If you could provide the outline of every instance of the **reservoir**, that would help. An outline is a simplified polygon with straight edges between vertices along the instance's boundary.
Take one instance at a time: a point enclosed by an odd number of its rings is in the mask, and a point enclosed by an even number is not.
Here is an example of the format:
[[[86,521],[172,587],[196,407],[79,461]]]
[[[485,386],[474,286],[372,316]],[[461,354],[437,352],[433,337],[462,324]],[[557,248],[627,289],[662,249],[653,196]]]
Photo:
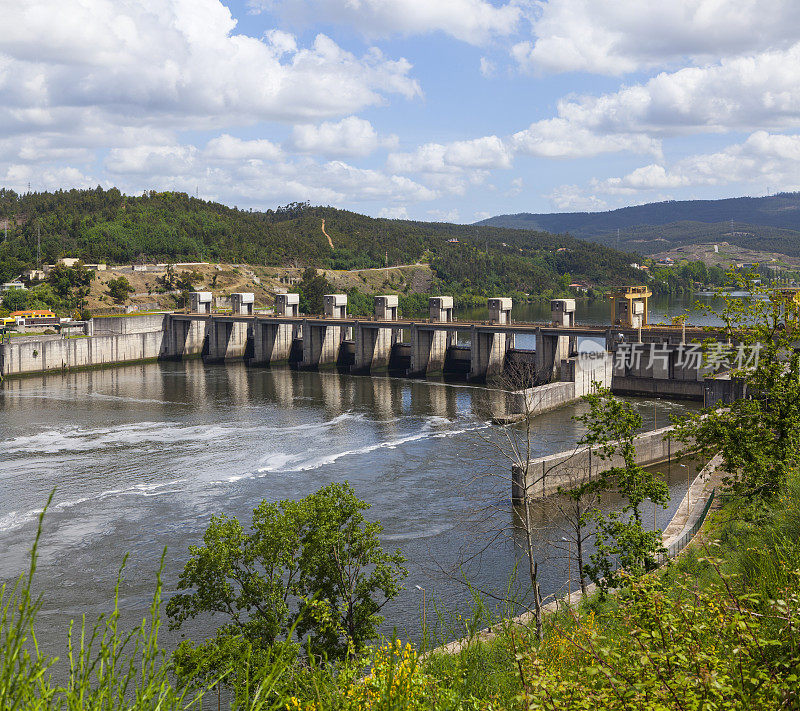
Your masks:
[[[395,627],[402,638],[418,636],[422,588],[448,612],[467,613],[471,594],[454,569],[460,560],[471,583],[499,594],[506,588],[517,555],[513,537],[499,536],[491,544],[479,523],[493,509],[497,527],[510,529],[513,519],[508,478],[510,466],[485,439],[493,431],[487,419],[492,390],[465,384],[248,367],[243,364],[207,365],[195,359],[10,380],[0,390],[0,578],[7,583],[23,571],[36,528],[36,516],[53,488],[57,491],[45,521],[37,583],[44,600],[36,634],[46,651],[64,656],[68,621],[86,614],[89,621],[110,608],[117,572],[125,554],[129,554],[120,603],[125,624],[140,623],[152,595],[159,559],[166,546],[165,596],[172,592],[191,545],[199,543],[211,516],[222,512],[248,523],[253,508],[263,499],[300,498],[333,481],[349,480],[359,496],[373,506],[366,515],[383,523],[385,548],[400,548],[408,558],[409,575],[400,597],[384,610],[387,634]],[[572,448],[582,433],[572,417],[585,409],[577,403],[538,417],[532,434],[532,457]],[[681,415],[695,404],[639,399],[633,401],[644,417],[644,430],[669,424],[669,415]],[[544,571],[544,594],[563,591],[567,575],[566,555],[552,551]],[[667,524],[686,489],[686,471],[674,467],[670,476],[671,505],[655,512],[659,528]],[[217,622],[202,621],[185,631],[197,640],[211,634]],[[555,516],[543,524],[542,537],[557,539],[560,523]],[[165,628],[161,639],[169,649],[180,639]]]

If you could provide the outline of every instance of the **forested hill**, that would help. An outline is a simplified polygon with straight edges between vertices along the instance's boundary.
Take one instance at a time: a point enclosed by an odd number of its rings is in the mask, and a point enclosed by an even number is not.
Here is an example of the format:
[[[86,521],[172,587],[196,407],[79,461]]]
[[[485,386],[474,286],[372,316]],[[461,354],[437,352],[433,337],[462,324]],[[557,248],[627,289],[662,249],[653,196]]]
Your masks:
[[[636,272],[628,266],[636,257],[570,237],[532,231],[372,218],[333,208],[295,204],[263,212],[246,211],[200,200],[181,193],[148,193],[139,197],[125,196],[115,189],[76,190],[21,195],[0,189],[0,224],[8,223],[8,237],[0,247],[0,279],[9,279],[36,263],[37,230],[41,235],[41,261],[48,264],[63,256],[80,258],[87,262],[130,263],[136,261],[206,261],[283,266],[308,266],[349,269],[429,261],[441,282],[460,285],[464,291],[487,293],[496,288],[531,293],[562,289],[569,280],[584,280],[599,286],[636,280]],[[335,248],[331,248],[321,228],[322,219]]]
[[[616,245],[618,229],[620,246],[642,250],[656,238],[662,243],[653,245],[657,251],[682,244],[722,240],[747,248],[796,256],[800,255],[800,193],[783,193],[759,198],[744,197],[714,200],[671,201],[634,206],[605,212],[562,213],[542,214],[523,213],[492,217],[477,224],[511,228],[566,232],[579,237]]]

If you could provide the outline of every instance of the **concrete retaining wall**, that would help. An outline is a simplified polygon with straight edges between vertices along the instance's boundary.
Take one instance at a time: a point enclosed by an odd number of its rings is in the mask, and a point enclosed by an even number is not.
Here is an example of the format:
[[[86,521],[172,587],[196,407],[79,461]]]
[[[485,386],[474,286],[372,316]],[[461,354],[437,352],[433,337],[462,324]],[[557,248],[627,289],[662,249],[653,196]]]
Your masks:
[[[165,340],[163,331],[146,333],[112,334],[65,339],[27,340],[23,343],[8,342],[0,346],[0,372],[4,378],[52,370],[93,367],[118,363],[146,360],[154,360],[165,355]]]
[[[669,380],[641,377],[619,376],[615,375],[612,380],[612,390],[615,394],[628,395],[652,395],[671,398],[689,399],[703,401],[705,386],[704,381],[681,380],[673,379]]]
[[[516,501],[522,501],[526,485],[529,497],[543,497],[556,493],[559,487],[568,488],[613,467],[623,465],[622,457],[616,456],[604,461],[598,454],[600,448],[579,447],[573,450],[558,453],[530,460],[527,466],[514,465],[512,475],[512,498]],[[672,439],[674,428],[670,426],[638,435],[635,439],[636,455],[636,463],[643,466],[654,464],[665,461],[688,449],[687,444]]]
[[[94,334],[112,333],[116,334],[149,333],[165,330],[170,314],[156,313],[154,314],[139,314],[130,316],[108,317],[96,317],[92,319]]]
[[[0,346],[0,376],[11,377],[56,370],[87,368],[149,360],[193,357],[200,356],[206,347],[208,325],[207,321],[191,321],[174,319],[168,314],[146,314],[130,317],[100,317],[94,320],[94,336],[70,338],[56,336],[36,336],[9,339]]]
[[[512,393],[509,413],[512,419],[516,416],[535,416],[576,401],[582,396],[590,393],[595,382],[599,382],[602,387],[609,387],[611,383],[611,359],[609,355],[601,354],[596,360],[580,359],[561,360],[561,381],[533,387]]]

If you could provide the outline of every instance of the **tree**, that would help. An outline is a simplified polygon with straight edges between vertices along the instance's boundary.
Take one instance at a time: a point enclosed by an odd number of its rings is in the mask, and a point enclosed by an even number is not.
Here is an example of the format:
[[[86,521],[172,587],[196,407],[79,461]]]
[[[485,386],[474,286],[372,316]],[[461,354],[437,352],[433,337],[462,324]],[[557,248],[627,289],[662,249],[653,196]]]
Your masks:
[[[572,490],[575,497],[595,493],[601,496],[612,491],[622,499],[622,507],[606,515],[596,508],[584,516],[584,521],[591,519],[595,525],[595,552],[590,555],[590,563],[584,566],[585,573],[603,590],[616,586],[631,576],[636,577],[657,566],[656,554],[662,550],[660,531],[646,531],[642,525],[641,504],[648,499],[657,505],[664,505],[669,499],[669,491],[666,483],[637,464],[634,440],[642,424],[642,418],[630,404],[613,397],[609,389],[599,388],[582,398],[590,405],[589,412],[574,419],[584,424],[587,430],[579,444],[591,447],[594,455],[611,465],[592,478]]]
[[[318,274],[316,269],[310,267],[303,271],[302,281],[297,285],[297,291],[300,295],[300,301],[299,308],[302,313],[313,314],[321,314],[324,308],[323,299],[324,295],[333,293],[334,287],[323,274]]]
[[[194,271],[182,271],[177,277],[174,282],[174,288],[184,292],[188,292],[193,290],[195,285],[202,280],[202,275]]]
[[[501,540],[508,540],[517,552],[515,570],[519,570],[530,587],[529,596],[522,600],[515,590],[508,589],[500,595],[495,591],[480,588],[470,583],[472,588],[484,596],[497,600],[510,608],[525,606],[531,615],[537,636],[542,640],[544,603],[541,587],[541,565],[546,561],[549,547],[554,543],[543,534],[549,528],[548,502],[541,495],[543,483],[552,471],[552,467],[542,468],[533,465],[533,456],[542,443],[542,433],[534,420],[544,392],[530,387],[536,380],[535,367],[529,364],[515,364],[508,367],[497,379],[497,388],[487,392],[487,408],[492,426],[472,431],[469,436],[487,452],[485,468],[476,478],[483,489],[488,483],[490,492],[481,492],[470,527],[478,536],[477,547],[469,549],[451,573],[452,579],[464,581],[469,563],[480,560],[484,552]],[[508,490],[514,491],[513,512],[509,517]]]
[[[263,502],[254,510],[250,531],[246,531],[238,520],[224,515],[213,517],[200,546],[190,546],[190,558],[178,580],[179,593],[166,605],[173,629],[202,614],[221,615],[227,619],[214,638],[196,648],[185,644],[182,650],[184,668],[192,667],[191,658],[197,655],[224,657],[226,650],[242,648],[239,640],[261,655],[270,655],[274,649],[304,638],[310,655],[340,658],[356,652],[377,635],[381,608],[399,593],[406,572],[401,552],[385,553],[380,544],[381,524],[367,521],[362,514],[369,506],[357,498],[349,484],[334,483],[299,501]]]
[[[56,295],[61,298],[66,308],[79,312],[85,310],[86,300],[91,287],[91,283],[95,277],[95,273],[86,268],[81,261],[70,267],[62,263],[57,264],[50,270],[47,279]]]
[[[107,282],[108,294],[118,303],[124,303],[127,299],[129,294],[133,292],[134,290],[128,280],[123,274],[118,277],[112,279]]]
[[[565,535],[561,541],[566,544],[571,576],[571,564],[572,550],[575,550],[575,560],[581,592],[584,598],[587,594],[586,553],[596,533],[591,524],[593,516],[599,504],[599,493],[591,484],[590,472],[580,467],[567,468],[569,484],[559,489],[554,505],[558,511],[563,522],[562,529]]]
[[[23,310],[27,309],[30,298],[30,295],[27,289],[12,289],[4,293],[2,300],[2,307],[10,312]]]
[[[720,290],[715,301],[723,306],[698,304],[710,315],[721,321],[723,334],[731,346],[713,342],[704,343],[705,363],[712,363],[743,383],[747,396],[729,403],[720,403],[689,418],[678,427],[678,436],[684,439],[692,438],[706,454],[721,452],[731,491],[754,504],[771,496],[781,490],[789,474],[800,462],[800,304],[795,290],[780,291],[765,288],[753,282],[755,273],[743,274],[732,270],[728,274],[728,284],[750,295],[744,299]]]

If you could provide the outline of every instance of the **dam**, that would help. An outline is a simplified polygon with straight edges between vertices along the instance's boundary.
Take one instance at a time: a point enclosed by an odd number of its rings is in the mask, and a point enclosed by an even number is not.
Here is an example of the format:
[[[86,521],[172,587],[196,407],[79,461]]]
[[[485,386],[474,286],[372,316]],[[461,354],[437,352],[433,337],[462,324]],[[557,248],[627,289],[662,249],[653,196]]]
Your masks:
[[[511,415],[526,411],[535,392],[534,414],[569,402],[588,392],[593,382],[599,382],[617,393],[691,399],[709,404],[743,396],[736,381],[681,361],[681,350],[687,343],[713,339],[724,340],[720,330],[710,327],[648,325],[635,287],[627,289],[618,300],[611,325],[581,325],[576,323],[574,299],[552,299],[549,323],[517,322],[512,317],[512,299],[500,297],[487,299],[488,319],[463,321],[454,318],[452,296],[430,296],[428,318],[399,318],[397,295],[376,295],[373,317],[348,316],[346,294],[325,295],[323,315],[299,314],[299,294],[277,294],[273,314],[255,313],[253,293],[232,293],[230,312],[211,312],[212,292],[193,292],[188,311],[97,317],[86,323],[86,332],[80,336],[42,335],[6,339],[0,346],[0,374],[3,378],[148,361],[200,358],[207,363],[241,361],[256,368],[284,364],[300,370],[332,369],[357,374],[387,373],[402,377],[432,377],[451,376],[469,381],[493,383],[512,393],[507,409]],[[520,335],[535,341],[535,348],[516,348]],[[617,358],[623,349],[635,350],[637,358]]]

